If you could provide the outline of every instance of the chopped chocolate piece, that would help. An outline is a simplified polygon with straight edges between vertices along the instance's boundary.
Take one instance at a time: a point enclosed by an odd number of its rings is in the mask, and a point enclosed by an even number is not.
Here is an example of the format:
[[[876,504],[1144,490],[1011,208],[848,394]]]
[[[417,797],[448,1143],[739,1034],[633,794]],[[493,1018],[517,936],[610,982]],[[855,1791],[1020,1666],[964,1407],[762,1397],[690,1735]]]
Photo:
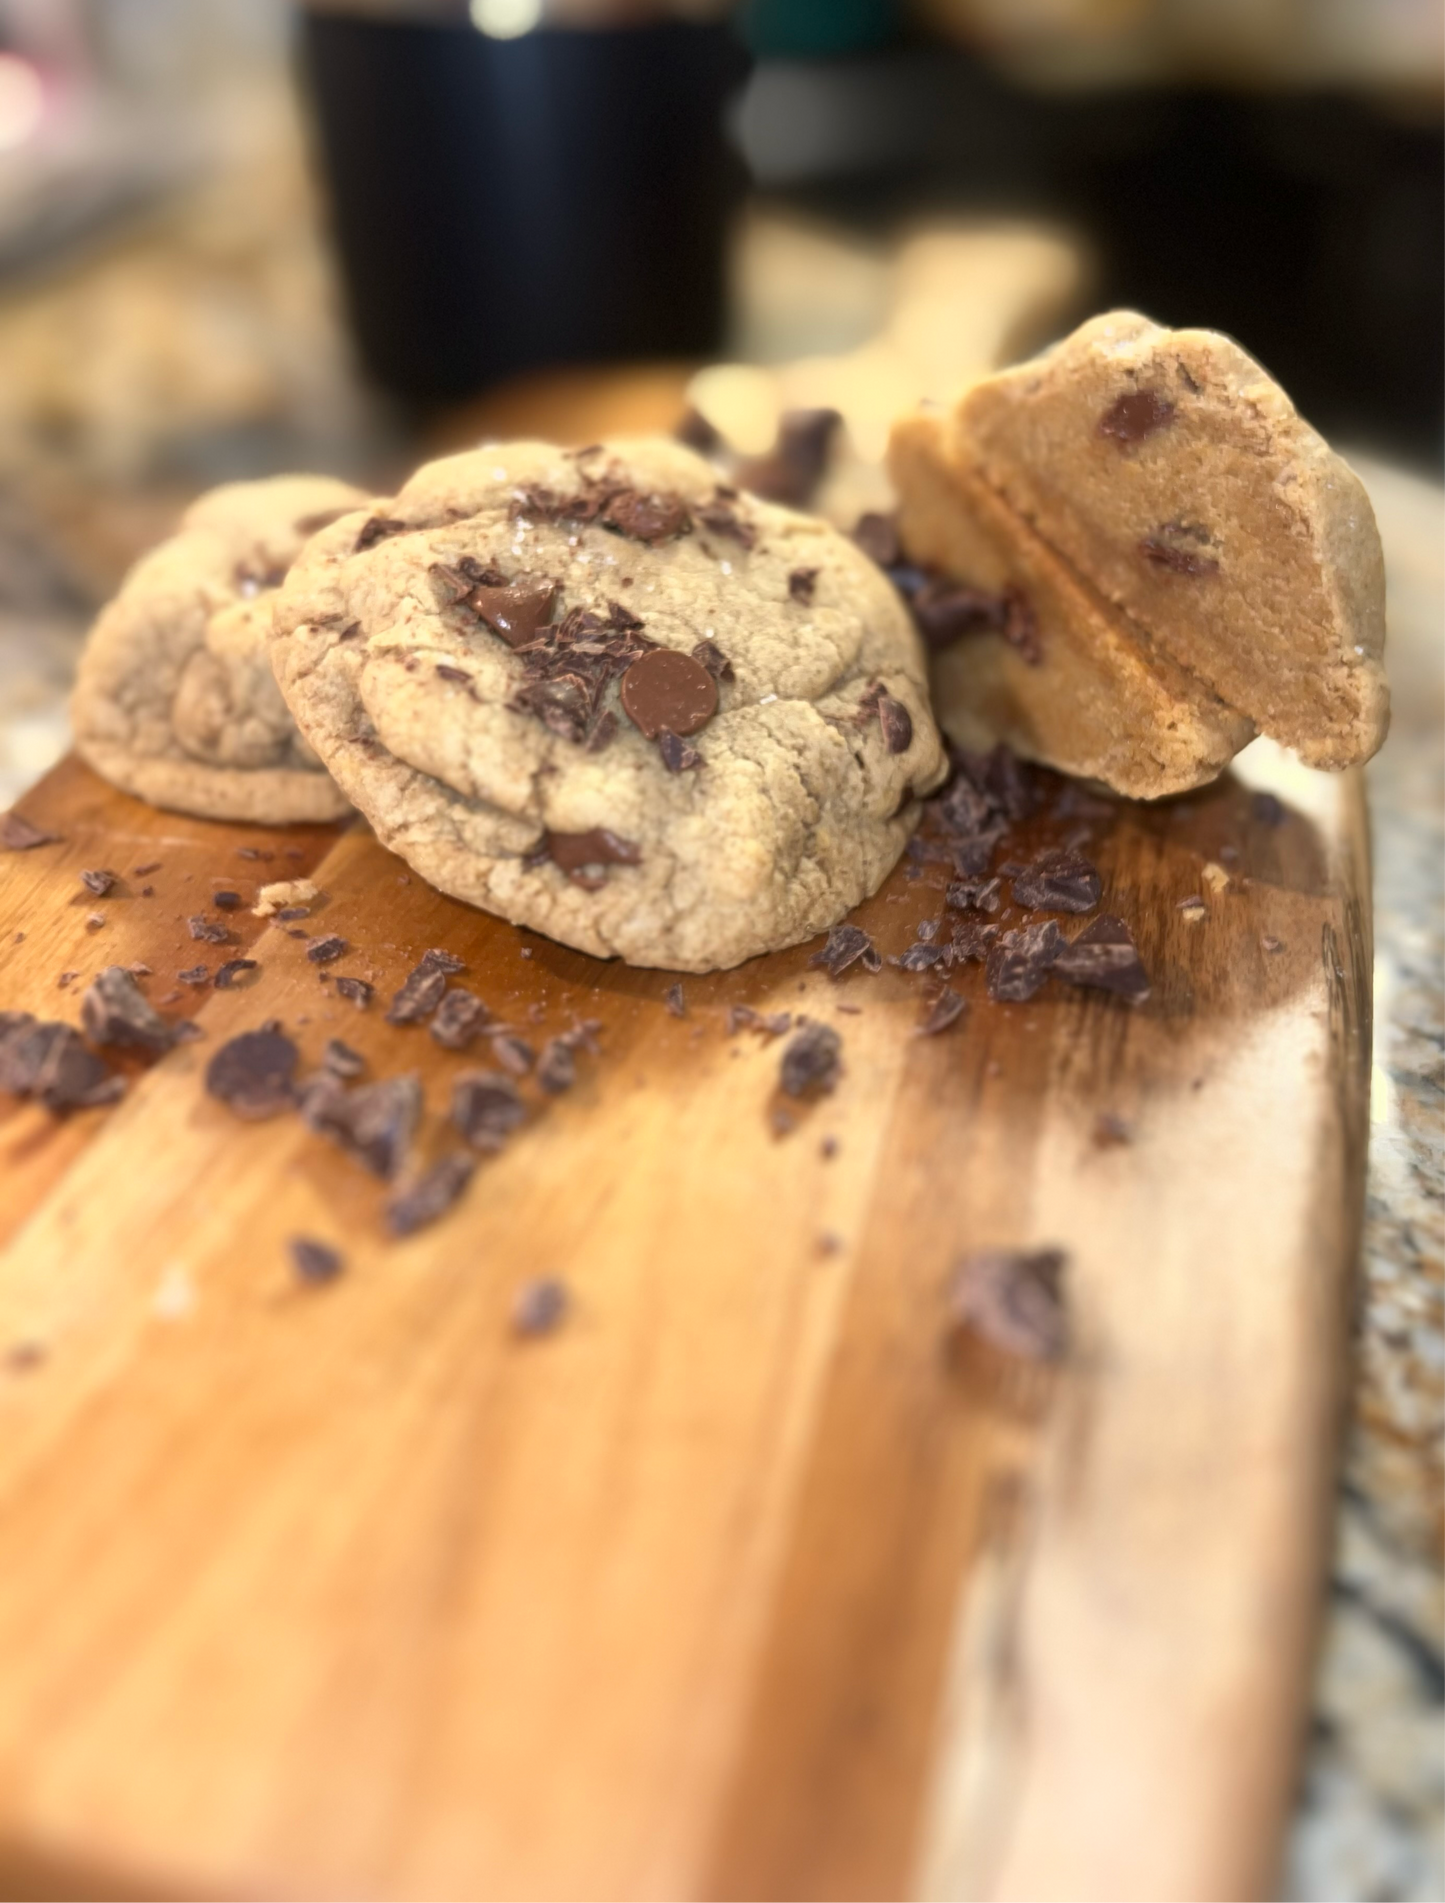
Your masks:
[[[513,1300],[511,1315],[511,1327],[513,1334],[521,1338],[536,1338],[553,1332],[565,1318],[570,1299],[566,1285],[557,1278],[532,1278],[522,1284]]]
[[[431,947],[424,953],[419,965],[431,970],[439,970],[449,977],[466,970],[466,962],[443,948]]]
[[[582,744],[586,752],[596,753],[605,749],[615,737],[618,727],[617,716],[609,709],[601,709],[592,717],[584,734]]]
[[[355,552],[363,552],[395,533],[403,532],[408,528],[408,524],[398,519],[385,517],[379,514],[370,516],[364,523],[359,531],[354,546]]]
[[[998,876],[990,879],[975,877],[953,881],[946,887],[945,902],[951,910],[962,911],[974,910],[992,914],[1000,910],[1003,902],[1001,895],[1001,880]]]
[[[103,898],[111,893],[118,881],[118,875],[107,869],[82,870],[79,876],[81,882],[94,896]]]
[[[1188,577],[1203,578],[1218,574],[1221,566],[1217,559],[1184,547],[1161,533],[1143,538],[1138,545],[1140,555],[1154,565]]]
[[[464,968],[463,963],[444,951],[428,950],[394,996],[386,1016],[387,1023],[402,1025],[419,1022],[430,1016],[438,1007],[446,990],[447,979],[451,974]]]
[[[235,890],[224,889],[212,892],[212,903],[219,909],[225,911],[232,911],[240,908],[243,902],[241,894]]]
[[[309,907],[304,905],[282,907],[273,914],[279,922],[288,923],[309,916]]]
[[[663,995],[664,1005],[669,1014],[679,1019],[687,1017],[687,1005],[681,982],[668,986]]]
[[[868,512],[860,516],[852,531],[852,539],[865,555],[878,566],[885,569],[896,567],[902,560],[902,549],[895,515],[876,512]]]
[[[881,969],[881,956],[877,951],[870,936],[859,926],[844,923],[831,929],[824,947],[809,960],[810,967],[827,969],[834,981],[856,961],[866,970],[874,973]]]
[[[950,946],[952,963],[984,962],[992,946],[1000,936],[1000,927],[976,917],[967,917],[955,925]]]
[[[566,876],[586,889],[596,889],[604,881],[606,874],[598,869],[610,865],[636,865],[641,863],[641,850],[635,843],[623,839],[608,829],[598,827],[582,833],[562,833],[547,831],[543,836],[546,853]]]
[[[11,810],[0,816],[0,850],[13,851],[26,851],[60,841],[60,836],[44,831],[17,811]]]
[[[839,1143],[837,1137],[831,1134],[823,1137],[819,1147],[821,1156],[826,1160],[832,1160],[839,1153]]]
[[[188,918],[187,923],[190,936],[193,940],[215,944],[231,943],[232,935],[225,925],[218,921],[207,920],[202,914]]]
[[[535,1059],[535,1053],[531,1045],[523,1038],[504,1029],[489,1033],[493,1058],[514,1075],[525,1075],[531,1069]]]
[[[965,776],[959,773],[943,793],[932,802],[932,808],[941,824],[951,833],[968,838],[980,836],[990,828],[996,816],[990,800]]]
[[[757,542],[757,528],[732,505],[737,492],[719,488],[715,501],[698,511],[698,520],[701,525],[715,534],[734,541],[746,550],[751,550]]]
[[[932,1003],[927,1013],[918,1027],[918,1034],[926,1036],[938,1035],[947,1030],[967,1012],[967,1001],[949,985],[944,985]]]
[[[718,701],[716,681],[706,668],[691,656],[670,648],[656,647],[635,661],[621,678],[620,696],[623,710],[647,739],[656,739],[664,728],[679,738],[695,734],[716,712]]]
[[[805,606],[811,604],[814,596],[817,576],[820,571],[817,567],[800,567],[790,572],[788,578],[788,590],[790,598],[795,602]]]
[[[443,663],[437,663],[434,670],[438,677],[454,683],[469,684],[472,676],[465,670]]]
[[[331,934],[315,940],[308,944],[305,955],[308,961],[317,964],[328,964],[345,955],[349,948],[348,942],[339,935]]]
[[[1031,999],[1041,987],[1065,943],[1056,921],[1047,920],[1002,933],[988,951],[986,962],[988,995],[997,1001],[1022,1002]]]
[[[525,1105],[511,1078],[499,1072],[480,1070],[461,1074],[454,1082],[450,1114],[453,1124],[472,1147],[486,1151],[500,1150],[512,1132],[526,1117]]]
[[[513,649],[521,648],[536,639],[540,629],[548,622],[560,585],[548,577],[524,576],[502,587],[479,583],[473,586],[461,600]]]
[[[711,457],[725,448],[725,440],[721,434],[702,412],[689,404],[673,432],[675,439],[703,456]]]
[[[765,1015],[746,1005],[733,1005],[728,1009],[726,1034],[731,1037],[746,1029],[756,1030],[769,1039],[783,1034],[792,1026],[791,1014],[785,1012]]]
[[[675,774],[699,768],[703,763],[703,757],[698,750],[679,738],[668,729],[662,729],[657,739],[658,748],[667,771]]]
[[[335,980],[335,989],[338,994],[354,1004],[360,1011],[368,1008],[374,992],[373,986],[364,980],[347,976],[338,976]]]
[[[691,657],[705,668],[718,681],[734,680],[734,667],[724,652],[712,640],[704,640],[697,643],[691,651]]]
[[[1057,952],[1052,966],[1057,975],[1075,984],[1110,990],[1133,1004],[1143,1003],[1150,995],[1150,982],[1128,927],[1120,918],[1105,914],[1092,922],[1080,935]]]
[[[335,1279],[343,1271],[344,1259],[338,1249],[307,1237],[295,1236],[288,1239],[287,1247],[295,1274],[304,1283],[315,1285],[325,1284]]]
[[[1039,797],[1036,783],[1026,766],[1001,741],[987,754],[981,755],[963,751],[959,757],[963,769],[973,783],[989,800],[997,818],[1010,823],[1027,817],[1037,808]]]
[[[1132,1140],[1132,1129],[1121,1117],[1111,1112],[1100,1112],[1095,1117],[1092,1129],[1092,1142],[1098,1149],[1128,1145]]]
[[[913,723],[906,705],[884,692],[879,692],[873,707],[879,721],[886,749],[891,754],[900,754],[908,750],[913,738]]]
[[[191,986],[198,987],[204,986],[209,980],[210,975],[208,966],[203,963],[181,971],[177,973],[177,982]]]
[[[154,886],[147,884],[140,888],[140,896],[146,898],[150,898],[154,896]]]
[[[1111,438],[1124,447],[1139,441],[1170,423],[1175,413],[1175,405],[1158,392],[1150,390],[1132,390],[1122,393],[1102,416],[1098,426],[1099,434]]]
[[[996,1350],[1034,1362],[1057,1362],[1067,1353],[1069,1334],[1061,1281],[1067,1258],[1060,1249],[1029,1252],[998,1250],[977,1252],[961,1260],[953,1271],[949,1301],[952,1327],[974,1334]]]
[[[406,1157],[422,1107],[422,1089],[415,1072],[348,1089],[340,1079],[324,1070],[309,1082],[301,1098],[301,1114],[309,1127],[330,1137],[373,1174],[388,1180],[396,1176]]]
[[[295,1100],[294,1078],[298,1057],[296,1045],[277,1029],[265,1028],[233,1037],[213,1054],[205,1073],[205,1090],[247,1121],[268,1118],[290,1108]]]
[[[843,420],[838,410],[819,408],[785,412],[780,420],[777,440],[767,455],[747,460],[738,467],[736,479],[742,487],[772,502],[802,508],[810,503],[825,472],[832,441]]]
[[[916,928],[915,936],[921,942],[931,942],[935,940],[943,920],[939,918],[920,921]]]
[[[458,1051],[466,1049],[483,1028],[490,1014],[482,999],[464,987],[454,987],[445,991],[429,1028],[434,1040],[445,1048]]]
[[[916,942],[891,962],[901,969],[909,971],[922,971],[931,969],[949,960],[947,947],[925,942]]]
[[[1052,910],[1078,913],[1092,910],[1099,902],[1102,888],[1099,874],[1092,863],[1076,852],[1055,849],[1041,853],[1029,868],[1013,878],[1012,895],[1014,903],[1029,910]]]
[[[624,489],[612,497],[602,508],[599,518],[603,526],[649,546],[687,533],[692,525],[687,505],[679,494],[645,493]]]
[[[343,1041],[333,1037],[328,1040],[322,1058],[323,1068],[339,1078],[351,1080],[361,1075],[366,1070],[366,1059]]]
[[[796,1116],[784,1105],[775,1103],[769,1110],[769,1122],[775,1136],[780,1138],[790,1133],[796,1126]]]
[[[133,868],[133,877],[144,877],[161,869],[163,862],[156,861],[144,863]]]
[[[76,971],[61,972],[57,980],[57,988],[65,989],[81,974]]]
[[[54,1114],[112,1103],[124,1093],[125,1079],[112,1074],[103,1060],[87,1049],[73,1027],[63,1023],[37,1021],[30,1013],[0,1013],[0,1090],[37,1099]]]
[[[407,1188],[389,1199],[385,1207],[386,1224],[395,1236],[405,1237],[430,1224],[452,1207],[465,1190],[475,1171],[475,1159],[460,1151],[455,1151],[443,1157]]]
[[[1276,796],[1268,792],[1257,792],[1251,798],[1251,813],[1256,820],[1271,827],[1279,826],[1287,818],[1287,808]]]
[[[940,577],[929,577],[922,585],[908,593],[908,604],[918,630],[931,650],[942,651],[967,635],[989,631],[1003,632],[1008,621],[1008,601],[1005,595],[992,593]]]
[[[841,1073],[841,1038],[835,1030],[821,1023],[808,1021],[798,1030],[783,1050],[780,1063],[780,1083],[785,1093],[796,1099],[815,1093],[827,1093],[833,1090]]]
[[[133,976],[119,965],[105,968],[86,991],[81,1002],[81,1020],[86,1033],[95,1044],[137,1048],[157,1055],[170,1049],[175,1040],[173,1028],[158,1014],[140,991]]]
[[[566,1038],[551,1039],[543,1048],[536,1068],[536,1082],[546,1093],[553,1095],[562,1094],[574,1085],[576,1077],[576,1067],[573,1052]]]
[[[235,988],[237,979],[244,973],[258,969],[258,961],[247,958],[240,958],[227,961],[218,968],[214,981],[215,989]]]

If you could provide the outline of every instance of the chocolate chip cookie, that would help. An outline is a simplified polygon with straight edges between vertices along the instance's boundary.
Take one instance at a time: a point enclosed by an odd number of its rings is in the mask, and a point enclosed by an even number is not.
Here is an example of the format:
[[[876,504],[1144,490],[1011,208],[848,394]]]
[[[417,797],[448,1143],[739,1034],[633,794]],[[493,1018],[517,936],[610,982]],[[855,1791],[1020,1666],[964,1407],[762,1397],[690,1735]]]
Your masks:
[[[291,561],[316,529],[365,505],[363,493],[328,477],[301,475],[225,485],[201,497],[184,515],[177,534],[140,560],[95,624],[80,662],[71,708],[76,747],[91,766],[117,786],[154,804],[205,817],[275,823],[330,820],[347,812],[347,803],[297,731],[274,680],[268,650],[272,598]]]
[[[857,549],[825,524],[734,490],[700,457],[670,441],[643,438],[568,453],[537,442],[486,448],[428,465],[370,515],[321,530],[291,570],[277,598],[271,659],[300,731],[382,840],[437,887],[597,956],[694,972],[727,966],[819,933],[882,883],[916,823],[918,797],[939,782],[945,763],[929,709],[923,648],[895,591]]]
[[[890,450],[904,555],[930,572],[913,577],[915,606],[938,651],[935,699],[942,725],[961,741],[1000,737],[1025,754],[1139,797],[1156,797],[1208,781],[1258,730],[1318,767],[1341,768],[1369,758],[1387,731],[1382,551],[1363,485],[1241,348],[1216,332],[1165,330],[1127,311],[1094,319],[1045,355],[972,386],[952,414],[909,418],[896,428]]]

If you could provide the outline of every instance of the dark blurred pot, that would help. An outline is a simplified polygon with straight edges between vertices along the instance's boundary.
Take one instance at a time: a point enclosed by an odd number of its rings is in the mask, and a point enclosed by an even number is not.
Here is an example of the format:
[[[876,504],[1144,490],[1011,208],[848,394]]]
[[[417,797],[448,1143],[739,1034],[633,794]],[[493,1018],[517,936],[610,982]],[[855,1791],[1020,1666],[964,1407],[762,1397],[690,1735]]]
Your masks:
[[[380,384],[422,402],[461,396],[525,368],[606,360],[707,356],[723,339],[727,229],[742,183],[722,125],[725,97],[743,78],[744,56],[727,26],[668,22],[608,30],[542,29],[512,40],[490,39],[467,25],[376,19],[329,10],[302,14],[301,51],[353,323],[364,361]]]

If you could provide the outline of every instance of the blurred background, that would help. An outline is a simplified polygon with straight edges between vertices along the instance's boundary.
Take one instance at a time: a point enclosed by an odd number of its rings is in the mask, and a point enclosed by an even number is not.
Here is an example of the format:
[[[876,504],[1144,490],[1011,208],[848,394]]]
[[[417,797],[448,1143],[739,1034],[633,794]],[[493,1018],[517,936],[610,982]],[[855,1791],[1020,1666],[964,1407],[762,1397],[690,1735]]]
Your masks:
[[[788,407],[835,405],[847,428],[822,501],[841,519],[884,498],[878,462],[891,416],[1045,342],[1112,304],[1234,333],[1365,473],[1385,527],[1394,599],[1438,630],[1441,459],[1445,438],[1441,6],[1432,0],[467,0],[0,0],[0,804],[42,772],[66,746],[64,692],[89,616],[198,489],[234,477],[316,467],[386,490],[422,455],[521,427],[586,440],[619,415],[670,429],[690,407],[749,456],[765,453]],[[1439,658],[1399,648],[1396,734],[1373,770],[1380,861],[1376,927],[1414,945],[1402,1070],[1436,1108],[1372,1164],[1359,1418],[1346,1477],[1335,1604],[1287,1881],[1295,1896],[1445,1896],[1441,1777],[1441,1370],[1438,1218],[1410,1143],[1438,1151],[1439,920],[1432,908],[1439,864]],[[1419,1274],[1396,1272],[1406,1230]]]

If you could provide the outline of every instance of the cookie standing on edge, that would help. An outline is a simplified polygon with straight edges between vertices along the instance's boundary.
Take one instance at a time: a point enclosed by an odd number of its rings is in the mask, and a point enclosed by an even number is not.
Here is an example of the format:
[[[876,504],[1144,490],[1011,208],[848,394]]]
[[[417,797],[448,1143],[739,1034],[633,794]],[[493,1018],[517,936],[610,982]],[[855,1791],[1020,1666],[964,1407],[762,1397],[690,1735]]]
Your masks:
[[[1387,731],[1382,550],[1365,489],[1240,346],[1215,332],[1165,330],[1130,312],[1096,317],[1044,355],[972,386],[949,417],[912,417],[896,426],[888,460],[900,497],[899,529],[907,557],[982,590],[1016,590],[1032,621],[1028,651],[992,631],[942,646],[935,673],[935,703],[944,729],[966,744],[1001,737],[1021,753],[1137,797],[1156,797],[1210,781],[1257,730],[1294,749],[1309,765],[1338,769],[1370,758]]]
[[[348,804],[297,732],[272,675],[268,649],[272,599],[287,568],[314,530],[367,504],[362,492],[329,477],[303,475],[224,485],[199,498],[185,513],[176,535],[139,560],[97,620],[81,658],[71,708],[76,747],[91,766],[118,787],[159,806],[211,818],[277,823],[328,821],[345,814]]]
[[[426,466],[367,520],[323,529],[294,567],[277,598],[272,659],[299,728],[383,841],[437,887],[595,955],[687,971],[726,967],[817,934],[876,889],[896,861],[945,762],[929,709],[923,649],[894,590],[857,549],[825,524],[719,486],[715,470],[668,440],[644,439],[571,452],[525,441],[471,452]]]

